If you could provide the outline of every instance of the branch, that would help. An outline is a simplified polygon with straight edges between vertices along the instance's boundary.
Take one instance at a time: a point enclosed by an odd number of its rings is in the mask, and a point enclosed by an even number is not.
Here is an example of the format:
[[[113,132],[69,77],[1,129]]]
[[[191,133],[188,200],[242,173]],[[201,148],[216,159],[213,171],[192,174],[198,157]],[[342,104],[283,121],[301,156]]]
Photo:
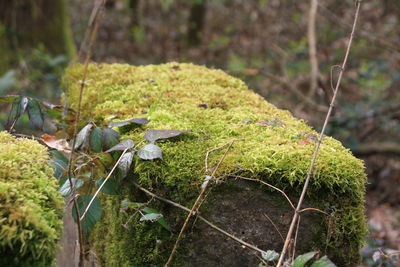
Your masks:
[[[104,6],[106,0],[98,0],[92,12],[91,21],[93,14],[98,14],[93,17],[93,21],[94,27],[89,24],[87,30],[87,36],[90,36],[89,41],[88,49],[85,54],[84,67],[79,93],[78,107],[77,112],[76,118],[74,124],[73,138],[70,157],[69,156],[68,173],[68,180],[71,188],[75,188],[72,181],[72,168],[74,157],[74,153],[79,122],[80,118],[82,99],[84,89],[86,84],[85,81],[87,77],[88,69],[88,65],[91,55],[91,50],[96,38],[97,33],[102,13]],[[83,258],[84,254],[83,247],[83,235],[81,227],[80,216],[79,210],[76,198],[74,196],[73,201],[73,209],[75,210],[76,218],[78,218],[76,222],[77,223],[80,253],[80,263],[83,263]]]
[[[243,245],[251,249],[261,253],[266,253],[266,251],[262,250],[251,244],[244,241],[225,231],[212,223],[200,215],[197,215],[198,220],[199,219],[214,229],[230,238]],[[192,210],[180,204],[164,198],[157,195],[142,187],[138,184],[134,182],[133,181],[133,185],[137,188],[150,196],[155,198],[166,203],[181,209],[187,211],[189,214],[194,212]]]
[[[82,221],[85,216],[87,213],[91,205],[94,200],[105,184],[111,176],[114,171],[120,162],[122,158],[125,155],[126,151],[130,148],[126,148],[122,153],[118,160],[114,165],[112,169],[109,173],[107,177],[104,180],[95,193],[88,204],[84,212],[80,218],[79,217],[79,221]]]
[[[318,77],[319,73],[318,64],[317,52],[316,35],[316,17],[318,5],[318,0],[311,0],[311,4],[309,13],[308,28],[308,35],[309,53],[311,69],[310,78],[310,88],[308,93],[308,97],[314,96],[317,89],[318,83]]]
[[[202,184],[200,192],[190,212],[187,216],[178,236],[174,246],[168,259],[164,267],[165,267],[169,266],[173,258],[180,241],[186,228],[187,227],[191,217],[193,215],[197,212],[201,204],[202,197],[210,181],[215,178],[215,175],[218,169],[225,158],[228,152],[233,144],[236,140],[236,139],[230,142],[228,147],[210,176],[210,179],[207,180]]]
[[[372,143],[367,143],[361,144],[352,150],[353,153],[360,156],[366,156],[374,154],[389,154],[400,155],[400,147],[399,143],[393,142],[374,142]]]
[[[356,5],[356,10],[352,29],[348,44],[339,75],[331,102],[319,137],[307,175],[303,189],[293,217],[286,238],[277,266],[277,267],[281,267],[283,263],[285,255],[298,219],[303,202],[314,167],[326,128],[334,106],[336,98],[347,62],[357,23],[361,4],[361,0],[357,0]]]

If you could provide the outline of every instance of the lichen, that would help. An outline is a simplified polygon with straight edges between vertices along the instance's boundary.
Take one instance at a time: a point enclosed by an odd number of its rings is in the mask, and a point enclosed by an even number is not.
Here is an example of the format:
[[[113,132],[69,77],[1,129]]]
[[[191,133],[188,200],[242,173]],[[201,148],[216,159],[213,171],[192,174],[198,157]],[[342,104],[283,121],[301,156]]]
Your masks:
[[[159,143],[164,155],[164,161],[149,161],[137,160],[134,167],[135,179],[144,186],[151,189],[162,189],[163,195],[178,202],[189,205],[197,194],[205,173],[205,154],[209,150],[227,143],[234,139],[243,139],[236,142],[218,170],[218,175],[234,172],[240,166],[243,175],[260,178],[281,188],[296,193],[300,191],[308,169],[315,145],[311,138],[305,142],[299,142],[306,136],[318,134],[303,121],[295,118],[287,111],[278,109],[260,96],[249,90],[243,82],[219,70],[212,70],[205,67],[188,64],[169,63],[162,65],[134,66],[119,64],[89,64],[87,85],[83,97],[82,112],[84,120],[94,119],[99,123],[112,115],[118,120],[147,116],[151,122],[142,127],[121,132],[123,139],[133,139],[136,143],[142,140],[145,129],[163,129],[192,130],[191,133]],[[351,265],[358,261],[358,251],[365,233],[364,208],[364,198],[366,177],[363,162],[357,159],[338,141],[330,137],[324,137],[307,197],[325,209],[334,210],[334,228],[327,244],[329,253],[340,262],[342,266]],[[83,65],[73,65],[66,70],[63,84],[68,90],[64,97],[74,109],[77,105],[79,88],[83,70]],[[101,231],[107,231],[108,241],[104,244],[96,246],[103,251],[107,251],[109,244],[139,237],[135,234],[120,236],[124,230],[117,224],[112,227],[113,234],[108,228],[97,230],[96,243],[102,243]],[[140,242],[134,247],[124,252],[103,257],[104,262],[125,258],[130,263],[130,255],[137,253],[132,251],[140,250],[150,255],[153,251],[148,247],[141,247]],[[215,166],[225,150],[218,150],[209,157],[209,166]],[[119,216],[118,211],[111,209],[104,220],[113,221]],[[139,266],[149,264],[136,258],[135,263]],[[162,264],[160,258],[154,257],[153,265]],[[126,194],[126,198],[135,199],[134,194]],[[153,246],[156,242],[156,237],[152,237]],[[144,237],[148,234],[139,231]]]
[[[54,262],[56,252],[58,248],[57,243],[60,237],[62,229],[62,222],[63,200],[57,189],[57,182],[53,175],[53,171],[48,163],[49,157],[46,148],[34,141],[26,139],[17,139],[5,132],[0,132],[0,226],[0,265],[5,266],[51,266]]]

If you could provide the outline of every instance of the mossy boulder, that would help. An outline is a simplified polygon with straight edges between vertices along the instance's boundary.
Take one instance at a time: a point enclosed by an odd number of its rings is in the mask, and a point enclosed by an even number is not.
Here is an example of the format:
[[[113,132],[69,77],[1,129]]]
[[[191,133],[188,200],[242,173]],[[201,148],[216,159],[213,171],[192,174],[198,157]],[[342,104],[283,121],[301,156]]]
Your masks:
[[[62,225],[63,199],[57,189],[57,182],[53,175],[53,171],[48,162],[49,156],[46,148],[35,141],[27,139],[18,139],[3,131],[0,135],[0,249],[0,266],[53,266],[58,247],[57,243],[61,235]]]
[[[135,66],[116,64],[93,64],[89,66],[82,107],[83,121],[94,120],[99,124],[145,116],[151,121],[144,126],[131,128],[118,128],[123,139],[131,139],[138,143],[143,140],[144,132],[148,129],[192,130],[192,132],[157,143],[163,150],[163,160],[147,161],[137,158],[130,176],[123,181],[124,193],[120,196],[102,198],[106,214],[92,235],[92,240],[101,263],[106,266],[163,266],[170,252],[186,214],[166,204],[152,201],[150,206],[160,209],[173,230],[172,234],[157,224],[139,221],[138,217],[129,219],[131,215],[119,212],[122,199],[145,202],[150,199],[130,184],[132,180],[164,197],[190,207],[198,194],[207,172],[205,165],[206,152],[236,139],[240,139],[232,146],[217,172],[217,177],[224,177],[219,184],[212,183],[212,189],[201,209],[202,214],[219,226],[265,250],[272,249],[279,251],[282,246],[282,240],[265,215],[271,218],[285,235],[293,211],[282,196],[270,188],[248,181],[237,181],[225,175],[230,173],[260,179],[282,189],[294,200],[298,198],[313,154],[316,132],[303,121],[295,118],[287,111],[278,109],[247,88],[243,82],[220,71],[190,64],[169,63],[163,65]],[[366,231],[364,215],[364,197],[366,177],[363,164],[336,140],[330,137],[324,137],[316,166],[307,195],[307,206],[323,210],[332,216],[315,213],[303,213],[297,253],[317,249],[326,254],[340,266],[351,266],[358,262],[358,252]],[[251,266],[259,261],[251,252],[197,221],[195,226],[188,229],[173,263],[174,266]],[[74,110],[77,106],[80,83],[83,71],[83,65],[73,65],[66,70],[63,83],[67,91],[65,98]],[[215,167],[226,148],[210,153],[208,168]],[[128,228],[121,226],[129,221]]]

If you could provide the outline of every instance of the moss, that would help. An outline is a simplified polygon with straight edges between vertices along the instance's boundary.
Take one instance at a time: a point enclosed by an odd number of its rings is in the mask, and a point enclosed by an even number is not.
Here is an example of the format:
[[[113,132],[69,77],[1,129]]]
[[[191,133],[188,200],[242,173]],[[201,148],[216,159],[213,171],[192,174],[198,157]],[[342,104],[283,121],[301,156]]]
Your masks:
[[[62,224],[63,199],[57,190],[57,181],[53,177],[53,172],[48,163],[49,158],[46,148],[34,141],[26,139],[16,139],[5,132],[0,132],[0,217],[0,266],[52,266],[58,246],[56,246],[61,234]]]
[[[159,142],[164,154],[164,161],[147,161],[137,160],[135,167],[136,179],[144,186],[154,189],[162,189],[165,196],[184,204],[191,203],[197,194],[205,172],[204,160],[206,151],[224,144],[235,138],[245,138],[235,144],[218,170],[218,174],[231,173],[239,166],[245,170],[243,174],[260,178],[281,188],[295,192],[299,192],[304,181],[313,152],[315,143],[299,144],[300,140],[309,134],[318,134],[303,121],[295,118],[287,111],[278,109],[258,95],[249,90],[243,82],[219,70],[213,70],[190,64],[169,63],[162,65],[134,66],[115,64],[93,64],[89,66],[88,83],[83,99],[83,115],[85,119],[98,118],[105,120],[111,115],[118,116],[113,120],[120,120],[141,117],[146,113],[151,122],[142,128],[137,128],[123,133],[122,138],[129,138],[137,142],[142,141],[144,129],[175,129],[184,130],[191,129],[192,133],[170,140]],[[358,251],[365,233],[364,208],[365,176],[363,163],[352,155],[350,151],[342,146],[340,142],[327,136],[322,143],[315,171],[308,192],[308,198],[316,200],[321,206],[336,210],[334,229],[328,245],[330,252],[343,266],[350,265],[358,261]],[[76,108],[80,81],[83,69],[82,65],[74,65],[68,68],[64,76],[64,85],[68,90],[68,101],[72,108]],[[128,240],[136,234],[117,237],[122,228],[115,224],[116,229],[110,240],[121,240]],[[210,156],[210,166],[214,166],[224,151],[220,149]],[[139,243],[135,248],[124,253],[130,256],[132,250],[142,249],[150,254],[149,248],[143,248]],[[113,220],[120,215],[114,210],[104,220]],[[134,200],[134,194],[125,196]],[[242,121],[249,119],[253,120],[247,124]],[[152,264],[162,264],[155,260]]]

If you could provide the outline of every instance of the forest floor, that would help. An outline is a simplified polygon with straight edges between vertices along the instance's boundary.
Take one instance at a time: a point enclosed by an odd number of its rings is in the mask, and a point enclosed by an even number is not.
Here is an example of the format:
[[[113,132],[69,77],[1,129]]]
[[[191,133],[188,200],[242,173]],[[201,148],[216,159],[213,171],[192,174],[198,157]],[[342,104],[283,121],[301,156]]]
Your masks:
[[[184,37],[189,7],[183,0],[178,5],[168,4],[161,5],[153,1],[140,5],[140,24],[134,26],[131,21],[132,12],[124,6],[123,1],[115,1],[115,4],[106,10],[94,50],[94,61],[112,63],[128,63],[136,65],[178,61],[190,62],[223,69],[235,76],[242,78],[248,85],[278,107],[290,110],[295,116],[305,119],[318,129],[326,113],[313,110],[293,96],[293,90],[288,90],[287,81],[277,83],[276,75],[282,67],[279,62],[288,59],[288,78],[297,83],[300,91],[308,88],[306,81],[308,68],[303,66],[309,59],[301,53],[307,54],[308,49],[304,42],[305,29],[307,22],[308,2],[283,10],[291,15],[293,22],[287,22],[287,16],[282,15],[282,7],[275,1],[270,1],[272,6],[267,7],[279,11],[275,14],[267,13],[267,9],[259,8],[256,1],[248,1],[256,4],[237,4],[241,1],[232,1],[232,5],[224,5],[217,1],[210,3],[207,12],[207,24],[204,29],[203,40],[198,46],[190,47],[185,44]],[[368,266],[377,266],[384,261],[384,255],[400,251],[400,167],[395,157],[384,155],[365,157],[369,183],[366,196],[366,212],[370,234],[362,251],[363,259]],[[71,4],[72,24],[77,44],[81,41],[92,6],[90,1],[72,0]],[[339,100],[348,98],[356,100],[363,98],[357,93],[358,87],[348,81]],[[352,11],[341,10],[337,8],[342,18],[344,35],[347,33],[352,20]],[[320,18],[322,24],[334,24],[327,4],[319,9],[323,12]],[[375,20],[376,16],[371,7],[365,6],[364,20]],[[331,42],[329,49],[339,49],[343,47],[345,36]],[[335,53],[324,47],[320,49],[321,57],[332,57]],[[324,83],[329,79],[329,68],[321,69]],[[350,55],[350,61],[358,61],[357,57],[363,56],[358,51]],[[371,25],[364,21],[362,30],[376,31]],[[381,259],[374,263],[372,256],[382,249]],[[316,101],[321,105],[325,104],[322,92]],[[394,261],[383,266],[400,266],[399,261]],[[355,69],[350,68],[346,75],[354,76]],[[332,62],[327,59],[327,66]],[[291,53],[297,54],[292,58]],[[359,66],[353,62],[352,66]]]

